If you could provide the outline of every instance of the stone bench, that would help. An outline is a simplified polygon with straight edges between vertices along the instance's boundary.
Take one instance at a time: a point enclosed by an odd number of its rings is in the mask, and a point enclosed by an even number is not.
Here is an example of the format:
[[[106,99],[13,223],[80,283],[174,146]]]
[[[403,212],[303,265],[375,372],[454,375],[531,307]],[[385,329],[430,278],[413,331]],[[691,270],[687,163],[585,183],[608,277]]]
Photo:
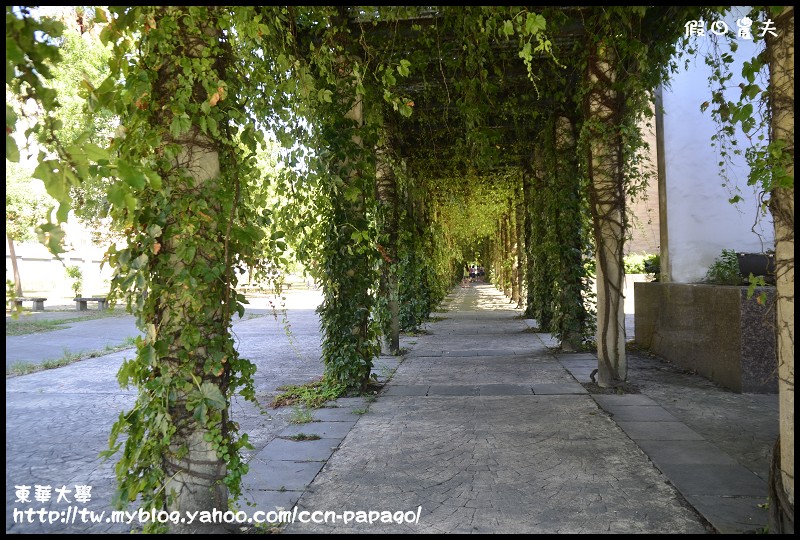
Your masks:
[[[79,311],[85,311],[89,308],[87,307],[88,302],[97,302],[98,306],[98,310],[104,310],[107,306],[107,297],[84,297],[80,298],[73,298],[76,303],[76,309]]]
[[[32,311],[44,311],[44,302],[47,298],[19,297],[13,299],[17,308],[22,307],[22,303],[29,301],[33,303]]]

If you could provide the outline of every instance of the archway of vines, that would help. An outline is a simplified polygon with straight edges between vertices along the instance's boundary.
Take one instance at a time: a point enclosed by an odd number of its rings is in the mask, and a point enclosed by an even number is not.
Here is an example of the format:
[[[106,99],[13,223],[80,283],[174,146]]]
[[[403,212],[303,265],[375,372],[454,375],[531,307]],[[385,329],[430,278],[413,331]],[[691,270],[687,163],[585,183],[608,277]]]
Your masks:
[[[47,86],[48,64],[57,61],[58,24],[36,19],[29,11],[7,7],[7,89],[38,101],[44,111],[32,129],[50,153],[41,152],[37,175],[61,204],[57,217],[63,221],[69,209],[69,188],[92,176],[107,179],[110,214],[126,241],[109,249],[108,260],[115,268],[114,291],[128,299],[144,333],[135,359],[124,364],[119,379],[139,389],[137,404],[115,424],[109,456],[118,452],[119,504],[139,499],[147,507],[188,510],[218,507],[238,491],[247,467],[239,456],[248,439],[227,416],[234,392],[254,400],[251,362],[238,357],[229,331],[233,314],[245,309],[236,282],[245,271],[268,274],[283,265],[288,244],[323,286],[324,302],[320,309],[326,384],[340,393],[366,387],[383,337],[390,352],[399,353],[398,333],[419,326],[462,276],[464,264],[479,258],[494,283],[569,350],[596,341],[599,384],[614,387],[626,381],[622,255],[628,221],[625,200],[647,181],[639,167],[644,146],[638,126],[651,111],[652,90],[665,81],[686,22],[715,13],[708,7],[556,7],[466,6],[376,8],[268,6],[192,7],[135,6],[96,10],[102,40],[111,47],[111,76],[97,87],[87,84],[83,91],[90,111],[110,111],[121,123],[109,145],[59,143],[53,114],[58,98]],[[268,133],[283,147],[284,168],[270,179],[261,177],[255,165]],[[39,228],[55,252],[62,237],[56,223]],[[7,156],[15,157],[17,146],[8,136],[17,118],[7,104]]]

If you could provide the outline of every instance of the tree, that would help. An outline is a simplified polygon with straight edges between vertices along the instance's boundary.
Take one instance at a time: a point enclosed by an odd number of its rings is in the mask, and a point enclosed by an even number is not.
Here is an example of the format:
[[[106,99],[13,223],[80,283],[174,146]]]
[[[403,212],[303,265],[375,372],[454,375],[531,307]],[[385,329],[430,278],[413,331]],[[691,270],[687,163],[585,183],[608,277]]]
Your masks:
[[[44,220],[48,209],[53,203],[52,199],[35,188],[30,173],[20,164],[6,160],[6,235],[13,272],[15,292],[15,296],[23,296],[23,289],[15,251],[15,243],[29,240],[35,237],[34,228]]]

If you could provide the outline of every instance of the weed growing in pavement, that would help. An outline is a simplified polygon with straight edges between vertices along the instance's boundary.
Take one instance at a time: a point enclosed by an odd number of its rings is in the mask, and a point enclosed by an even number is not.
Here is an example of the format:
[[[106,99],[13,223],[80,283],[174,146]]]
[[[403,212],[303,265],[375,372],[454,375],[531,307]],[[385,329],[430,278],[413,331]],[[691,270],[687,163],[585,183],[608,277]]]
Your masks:
[[[307,408],[318,408],[328,401],[334,400],[343,394],[345,389],[344,385],[334,384],[329,384],[321,378],[302,385],[291,385],[281,386],[276,389],[283,392],[275,397],[269,405],[273,408],[291,405],[303,405]]]
[[[315,440],[319,440],[321,437],[315,434],[306,434],[301,432],[295,435],[287,437],[292,440],[298,441]]]
[[[308,409],[302,408],[295,406],[291,415],[288,421],[292,424],[302,424],[309,423],[315,421],[311,413]]]

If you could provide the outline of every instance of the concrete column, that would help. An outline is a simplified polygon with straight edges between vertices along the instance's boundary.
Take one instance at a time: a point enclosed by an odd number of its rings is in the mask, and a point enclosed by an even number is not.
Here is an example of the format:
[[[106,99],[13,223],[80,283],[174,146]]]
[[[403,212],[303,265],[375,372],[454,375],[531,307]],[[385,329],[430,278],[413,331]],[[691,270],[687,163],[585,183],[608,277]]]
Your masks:
[[[794,158],[794,7],[787,7],[774,19],[776,36],[767,35],[767,47],[770,71],[770,97],[772,113],[772,140],[786,142],[784,152],[792,152],[786,167],[786,174],[791,180],[780,186],[774,187],[771,193],[770,209],[773,217],[776,248],[777,328],[780,428],[780,444],[776,445],[779,473],[770,476],[770,532],[781,533],[793,533],[794,505],[794,191],[793,180]]]
[[[609,46],[600,41],[589,59],[587,76],[592,87],[586,98],[587,126],[591,132],[589,156],[590,200],[596,246],[597,312],[598,384],[605,387],[614,386],[627,379],[627,367],[625,349],[625,319],[623,298],[624,272],[623,260],[625,231],[625,199],[621,140],[617,129],[621,120],[620,99],[613,87],[617,75],[615,51]]]

